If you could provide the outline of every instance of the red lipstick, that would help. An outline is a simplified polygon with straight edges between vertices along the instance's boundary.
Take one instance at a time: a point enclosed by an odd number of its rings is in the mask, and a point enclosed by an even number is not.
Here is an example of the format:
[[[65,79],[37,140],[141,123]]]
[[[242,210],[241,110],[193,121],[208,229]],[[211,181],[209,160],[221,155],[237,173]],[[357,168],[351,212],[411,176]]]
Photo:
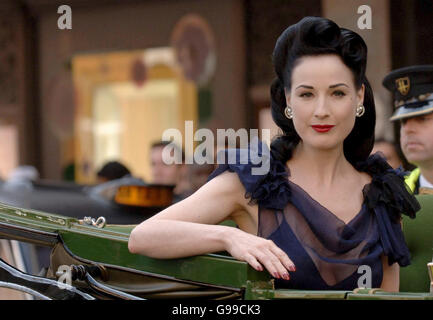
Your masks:
[[[318,132],[321,133],[325,133],[331,130],[334,126],[335,125],[312,125],[312,128]]]

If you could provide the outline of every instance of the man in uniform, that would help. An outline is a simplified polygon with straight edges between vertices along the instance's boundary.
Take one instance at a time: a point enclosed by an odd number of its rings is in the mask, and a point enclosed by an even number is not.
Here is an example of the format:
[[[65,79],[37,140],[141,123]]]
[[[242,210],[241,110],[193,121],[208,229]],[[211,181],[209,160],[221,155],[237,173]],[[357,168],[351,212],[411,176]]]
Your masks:
[[[400,142],[403,153],[409,162],[414,164],[418,167],[406,178],[406,182],[411,189],[415,194],[422,193],[433,193],[433,65],[423,65],[419,66],[413,66],[395,70],[386,76],[383,82],[384,86],[389,90],[394,93],[395,106],[396,110],[390,121],[400,120],[401,125],[400,136]]]
[[[414,220],[403,217],[402,226],[406,241],[411,254],[411,265],[400,269],[400,291],[413,292],[428,292],[430,288],[430,282],[427,270],[427,263],[432,262],[433,256],[433,195],[433,170],[433,65],[421,65],[403,68],[393,71],[384,78],[383,85],[394,94],[395,113],[391,117],[390,121],[400,121],[401,126],[400,133],[400,142],[403,153],[409,162],[417,166],[405,179],[406,183],[413,193],[417,195],[417,198],[421,205],[421,209]]]

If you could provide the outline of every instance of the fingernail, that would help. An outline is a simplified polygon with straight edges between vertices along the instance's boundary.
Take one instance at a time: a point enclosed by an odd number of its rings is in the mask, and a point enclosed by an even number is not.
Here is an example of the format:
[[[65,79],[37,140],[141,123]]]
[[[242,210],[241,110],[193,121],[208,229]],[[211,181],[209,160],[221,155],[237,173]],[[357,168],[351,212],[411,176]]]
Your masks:
[[[280,278],[279,274],[276,272],[272,274],[274,275],[273,276],[276,278]]]
[[[260,266],[258,266],[257,269],[259,271],[263,271],[263,268]]]
[[[290,278],[290,277],[288,273],[283,273],[282,277],[284,278],[282,279],[289,280]]]
[[[296,271],[296,267],[294,265],[289,267],[289,271],[295,272]]]

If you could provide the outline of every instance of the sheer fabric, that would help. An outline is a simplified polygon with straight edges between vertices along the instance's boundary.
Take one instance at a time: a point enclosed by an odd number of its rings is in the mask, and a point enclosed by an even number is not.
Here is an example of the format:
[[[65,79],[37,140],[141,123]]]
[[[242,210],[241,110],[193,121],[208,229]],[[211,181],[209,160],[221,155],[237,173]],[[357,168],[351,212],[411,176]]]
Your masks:
[[[352,290],[358,286],[358,280],[361,275],[357,269],[362,265],[370,266],[372,273],[372,287],[380,287],[383,275],[381,256],[386,255],[390,264],[398,262],[401,267],[410,264],[410,255],[400,225],[401,213],[406,214],[413,218],[419,207],[418,203],[405,187],[402,170],[393,170],[379,154],[372,155],[365,162],[357,164],[356,169],[369,173],[372,177],[372,182],[363,188],[364,200],[360,211],[349,223],[345,223],[315,200],[299,186],[289,180],[289,169],[281,162],[269,155],[270,167],[269,173],[262,175],[251,175],[251,168],[258,165],[256,159],[251,159],[247,149],[237,149],[238,157],[248,156],[249,163],[222,164],[209,176],[209,180],[227,170],[236,172],[246,191],[245,196],[250,199],[250,204],[259,204],[259,214],[258,236],[273,240],[276,245],[286,252],[296,266],[296,272],[291,272],[289,281],[277,279],[275,284],[280,287],[315,290]],[[259,147],[266,148],[266,144]]]

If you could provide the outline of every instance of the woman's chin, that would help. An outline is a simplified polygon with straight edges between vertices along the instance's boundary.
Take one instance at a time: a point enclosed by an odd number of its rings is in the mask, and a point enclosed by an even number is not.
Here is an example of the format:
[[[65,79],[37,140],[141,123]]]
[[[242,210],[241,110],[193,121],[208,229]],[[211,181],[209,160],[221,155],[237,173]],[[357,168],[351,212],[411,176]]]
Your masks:
[[[303,143],[305,147],[308,147],[308,149],[315,150],[323,152],[331,151],[340,148],[342,149],[343,145],[343,142],[339,141],[332,141],[331,142],[329,138],[325,139],[314,139],[314,141],[305,141],[304,139]]]

